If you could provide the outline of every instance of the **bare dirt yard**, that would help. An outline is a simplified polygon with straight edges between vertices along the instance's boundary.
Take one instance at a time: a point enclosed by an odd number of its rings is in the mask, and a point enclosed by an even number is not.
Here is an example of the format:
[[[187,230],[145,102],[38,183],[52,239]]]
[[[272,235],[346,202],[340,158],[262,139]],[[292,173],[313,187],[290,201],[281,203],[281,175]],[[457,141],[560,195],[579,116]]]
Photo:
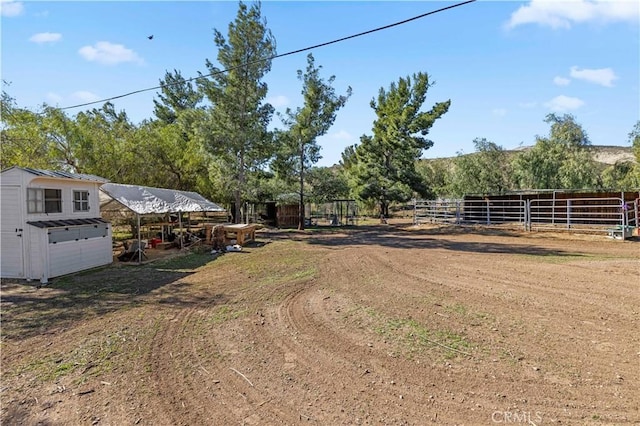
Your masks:
[[[587,237],[390,224],[325,230],[258,232],[256,242],[236,252],[216,256],[204,251],[138,266],[120,264],[53,280],[47,287],[37,288],[37,283],[3,281],[1,296],[1,420],[3,425],[370,425],[640,424],[640,241],[614,241],[602,236]]]

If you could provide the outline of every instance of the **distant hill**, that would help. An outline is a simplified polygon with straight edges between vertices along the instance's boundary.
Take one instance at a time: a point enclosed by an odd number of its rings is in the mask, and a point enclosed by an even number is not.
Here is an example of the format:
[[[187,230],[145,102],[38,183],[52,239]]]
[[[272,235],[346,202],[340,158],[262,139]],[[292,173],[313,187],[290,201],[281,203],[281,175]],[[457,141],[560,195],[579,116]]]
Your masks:
[[[628,146],[618,146],[596,145],[591,145],[595,161],[604,165],[612,165],[619,161],[629,161],[634,162],[636,161],[633,153],[632,147]],[[514,155],[521,152],[530,150],[533,146],[525,146],[511,150],[506,150],[507,154]],[[426,159],[426,161],[436,161],[438,160],[447,163],[451,160],[455,159],[457,157],[444,157],[442,158]],[[473,153],[464,155],[473,155]]]
[[[619,161],[629,161],[636,162],[632,147],[614,146],[609,146],[597,145],[593,146],[594,150],[594,159],[599,162],[606,164],[612,165]]]
[[[620,161],[628,161],[635,162],[635,157],[631,146],[626,146],[592,145],[593,156],[595,161],[607,165],[612,165]],[[530,146],[519,148],[508,152],[516,152],[527,151],[533,147]]]

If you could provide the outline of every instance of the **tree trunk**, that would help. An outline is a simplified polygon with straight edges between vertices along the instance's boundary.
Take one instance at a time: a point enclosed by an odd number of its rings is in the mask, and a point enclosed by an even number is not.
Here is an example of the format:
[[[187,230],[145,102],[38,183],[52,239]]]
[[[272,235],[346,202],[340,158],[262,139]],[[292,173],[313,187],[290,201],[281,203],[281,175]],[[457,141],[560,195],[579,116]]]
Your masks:
[[[304,197],[303,191],[304,189],[304,150],[302,144],[300,144],[300,171],[299,182],[300,186],[299,209],[299,219],[298,230],[305,230],[305,220]]]
[[[242,150],[239,154],[239,160],[238,181],[236,189],[234,193],[235,201],[235,223],[244,223],[242,215],[242,208],[243,202],[242,197],[241,190],[244,186],[245,179],[244,170],[244,151]]]
[[[380,223],[386,224],[387,223],[388,213],[388,205],[385,201],[381,201],[379,206],[380,208]]]

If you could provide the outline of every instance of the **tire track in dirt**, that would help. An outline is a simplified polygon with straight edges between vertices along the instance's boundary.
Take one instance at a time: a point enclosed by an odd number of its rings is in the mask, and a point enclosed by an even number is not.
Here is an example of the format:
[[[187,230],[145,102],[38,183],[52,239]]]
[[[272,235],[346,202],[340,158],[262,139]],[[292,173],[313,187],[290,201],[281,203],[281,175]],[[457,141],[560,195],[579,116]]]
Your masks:
[[[604,307],[616,308],[616,303],[611,301],[611,293],[601,301],[601,305],[585,309],[585,291],[580,286],[574,290],[557,287],[557,279],[540,279],[540,271],[536,271],[533,265],[517,269],[515,275],[521,278],[529,272],[533,275],[537,274],[537,279],[513,281],[495,273],[489,265],[483,266],[483,254],[476,254],[477,261],[470,259],[470,255],[464,256],[468,263],[457,269],[453,280],[450,273],[440,274],[446,278],[438,280],[450,294],[448,298],[481,307],[489,290],[482,284],[489,283],[495,288],[503,287],[517,295],[518,299],[528,300],[529,307],[534,312],[524,316],[519,312],[518,305],[506,306],[512,314],[496,313],[508,321],[510,317],[521,317],[526,319],[517,334],[531,340],[532,346],[509,336],[503,336],[502,345],[531,349],[534,357],[544,361],[550,354],[561,359],[563,350],[570,358],[576,354],[570,349],[578,349],[586,361],[590,357],[583,341],[568,346],[562,333],[551,341],[536,336],[535,326],[538,319],[551,318],[557,313],[575,309],[576,315],[595,317],[604,313]],[[552,395],[559,392],[559,388],[569,385],[569,390],[563,389],[563,399],[539,401],[548,414],[550,410],[548,403],[559,412],[568,412],[567,407],[573,407],[573,415],[595,409],[598,400],[597,391],[593,387],[592,380],[568,375],[566,371],[560,373],[546,372],[541,382],[534,379],[541,374],[529,374],[525,365],[519,370],[514,370],[511,377],[502,377],[504,388],[524,388],[529,383],[537,388],[532,394]],[[431,274],[449,269],[441,263],[427,264],[415,260],[419,256],[412,256],[410,250],[390,250],[383,254],[378,250],[371,250],[370,256],[380,265],[392,271],[397,278],[395,282],[402,282],[402,277],[406,277],[409,284],[401,288],[411,294],[418,288],[430,288],[434,280],[426,277],[428,273],[416,273],[412,271],[427,269]],[[577,395],[590,393],[592,404],[559,404],[559,401],[572,401],[571,395],[576,395],[575,401],[581,400]],[[603,377],[593,377],[608,383],[604,388],[611,394],[620,394],[619,383]],[[599,412],[615,417],[618,412],[624,412],[627,405],[622,402],[618,410],[609,406],[598,408]],[[388,259],[401,252],[403,268],[395,268],[395,259]],[[493,291],[493,300],[488,306],[499,304],[500,289]],[[632,374],[628,365],[616,367],[626,375]],[[625,321],[630,319],[628,310],[624,316],[624,308],[619,311]],[[557,265],[544,265],[545,273]],[[550,366],[563,369],[562,363]],[[497,270],[504,269],[503,265],[495,265]],[[632,282],[632,274],[627,274],[628,281]],[[625,341],[623,335],[615,341]],[[592,336],[585,331],[582,337]],[[498,387],[495,393],[505,392]],[[625,289],[621,289],[617,297],[621,296]],[[617,348],[629,355],[625,348]],[[484,402],[495,401],[493,397]],[[625,391],[626,399],[631,395]],[[558,300],[562,300],[562,304],[558,306]],[[572,276],[580,275],[573,271]],[[612,317],[610,310],[606,315]],[[544,327],[541,332],[547,334]],[[440,258],[448,256],[435,256]]]
[[[50,395],[54,382],[35,383],[19,394],[10,390],[11,402],[29,417],[22,424],[87,424],[222,425],[365,424],[484,424],[507,423],[507,413],[542,417],[542,424],[638,424],[637,335],[639,297],[627,267],[632,265],[629,245],[456,234],[421,233],[388,228],[383,226],[326,233],[279,234],[288,249],[265,246],[263,256],[252,257],[251,249],[207,267],[147,295],[138,307],[81,322],[69,332],[19,340],[40,357],[54,350],[66,354],[90,341],[100,343],[127,326],[119,352],[113,354],[114,368],[104,375],[70,374],[62,382],[91,376],[84,387]],[[410,338],[422,329],[460,334],[473,344],[467,357]],[[8,359],[15,363],[24,350],[7,345]],[[563,252],[570,255],[561,265],[545,261]],[[261,275],[248,266],[257,261],[269,271]],[[295,269],[285,263],[295,251]],[[96,390],[79,396],[75,391]],[[502,271],[512,271],[512,279]]]
[[[203,335],[199,318],[211,316],[214,309],[207,305],[181,309],[174,312],[174,317],[164,322],[166,326],[158,332],[154,340],[154,346],[149,356],[152,365],[155,391],[159,398],[155,405],[160,408],[169,425],[220,424],[292,424],[293,417],[274,406],[264,406],[272,398],[262,388],[258,388],[224,356],[211,356],[204,358],[203,353],[210,355],[224,350],[216,343],[217,337],[215,330],[205,330]],[[195,338],[201,334],[200,340]]]
[[[522,405],[523,398],[518,399],[518,394],[528,396],[527,405],[541,408],[549,416],[555,413],[560,418],[576,419],[581,413],[596,410],[607,418],[625,419],[618,414],[626,412],[625,397],[616,408],[599,404],[598,392],[592,380],[574,376],[572,372],[563,371],[563,364],[551,364],[539,374],[540,368],[530,362],[546,361],[550,353],[555,358],[564,350],[570,358],[575,355],[570,349],[577,348],[588,357],[583,342],[568,346],[562,335],[549,341],[544,327],[536,332],[537,321],[545,317],[552,318],[555,313],[577,308],[585,300],[579,289],[573,291],[574,297],[567,297],[568,290],[548,285],[546,279],[541,283],[534,278],[513,282],[492,271],[484,254],[464,254],[468,261],[457,273],[457,277],[444,273],[445,279],[434,279],[426,274],[415,274],[413,270],[425,267],[424,262],[413,259],[428,259],[433,252],[437,261],[426,266],[431,271],[446,271],[447,265],[442,260],[450,256],[450,251],[437,250],[384,248],[384,255],[379,247],[368,245],[345,248],[333,260],[334,266],[333,271],[339,271],[345,283],[352,277],[356,283],[370,270],[375,276],[373,281],[386,281],[384,286],[374,286],[374,291],[382,291],[379,295],[365,294],[354,294],[354,299],[366,305],[376,305],[383,299],[388,299],[391,306],[396,305],[393,289],[402,294],[396,300],[407,299],[407,295],[418,297],[426,291],[435,291],[450,303],[459,302],[481,308],[489,296],[492,307],[507,305],[507,313],[495,312],[497,319],[508,324],[514,318],[524,317],[525,322],[512,330],[514,335],[505,334],[496,341],[485,342],[493,346],[500,342],[505,349],[521,347],[531,358],[519,363],[493,379],[473,373],[474,363],[466,363],[461,369],[468,376],[462,381],[477,384],[472,388],[485,389],[484,393],[471,395],[477,406],[499,408],[505,404]],[[519,312],[519,305],[499,300],[501,292],[496,282],[508,287],[519,298],[539,308],[524,316]],[[524,268],[516,268],[515,273],[520,278],[528,272],[541,276],[532,263]],[[603,378],[595,378],[606,382],[605,392],[619,394],[619,384]],[[359,252],[358,264],[353,262],[354,256],[344,254],[353,248]],[[488,292],[484,286],[486,282],[493,283],[495,294]],[[403,268],[396,268],[393,263],[399,254]],[[556,265],[542,265],[545,273]],[[540,399],[540,395],[556,395],[559,397]],[[626,374],[632,374],[627,367],[622,367]],[[492,362],[488,358],[475,363]],[[386,241],[385,246],[392,246],[394,242]],[[308,309],[315,314],[322,312]],[[508,254],[501,254],[497,256],[503,258]],[[626,404],[630,394],[626,392]],[[586,399],[590,402],[577,402]],[[560,298],[562,305],[556,303]],[[487,386],[487,379],[492,383]],[[497,264],[496,269],[503,268]]]
[[[451,379],[442,377],[439,366],[430,366],[390,355],[391,346],[370,330],[351,328],[352,324],[346,323],[335,312],[336,306],[373,305],[356,295],[345,292],[343,286],[348,286],[349,276],[364,273],[371,268],[368,259],[361,257],[353,264],[354,259],[345,262],[343,253],[336,252],[322,264],[331,266],[322,267],[321,278],[314,284],[291,294],[277,309],[276,317],[281,325],[277,329],[286,330],[285,336],[273,339],[279,342],[285,355],[284,367],[293,373],[301,371],[311,388],[327,399],[325,405],[340,408],[333,413],[312,412],[314,417],[332,424],[357,421],[372,412],[379,414],[379,418],[367,420],[393,424],[422,424],[428,419],[437,419],[437,411],[442,408],[430,393],[445,392],[443,388]],[[333,397],[324,393],[335,386],[341,395],[353,395],[353,398]],[[335,270],[348,271],[344,278],[335,276]],[[327,383],[328,378],[336,382]]]
[[[154,399],[153,408],[161,413],[156,413],[155,417],[166,421],[166,424],[184,425],[191,424],[200,417],[197,413],[200,407],[207,406],[210,401],[202,401],[202,395],[193,395],[191,389],[193,384],[192,380],[179,372],[185,365],[176,365],[179,359],[185,363],[190,360],[189,354],[181,353],[191,346],[183,337],[183,330],[189,327],[189,323],[198,308],[183,308],[178,310],[173,310],[169,312],[171,316],[162,322],[159,329],[153,338],[153,344],[147,358],[147,363],[151,366],[152,390]]]
[[[402,268],[395,267],[398,251],[382,256],[378,251],[371,254],[378,259],[379,264],[393,269],[399,276],[403,275],[426,283],[435,282],[457,292],[463,292],[473,295],[493,298],[492,303],[502,303],[506,310],[519,309],[523,307],[536,312],[541,312],[561,299],[568,310],[573,311],[575,316],[585,320],[593,320],[601,317],[604,311],[607,317],[624,321],[635,320],[629,316],[629,310],[638,303],[629,302],[629,295],[638,302],[639,298],[634,296],[634,275],[631,268],[638,261],[597,261],[621,266],[620,270],[629,271],[624,275],[619,272],[622,277],[614,291],[601,289],[596,286],[581,283],[593,281],[593,273],[599,273],[603,282],[608,282],[607,273],[602,273],[602,264],[596,272],[587,268],[582,264],[542,264],[538,262],[513,260],[507,255],[488,256],[477,253],[478,260],[467,264],[459,264],[454,267],[444,264],[427,264],[417,261],[403,253]],[[569,269],[572,277],[585,277],[571,282],[558,283],[558,277],[568,273]],[[611,303],[611,297],[619,298],[620,303]],[[499,271],[510,271],[510,275]],[[456,254],[443,257],[456,257]]]

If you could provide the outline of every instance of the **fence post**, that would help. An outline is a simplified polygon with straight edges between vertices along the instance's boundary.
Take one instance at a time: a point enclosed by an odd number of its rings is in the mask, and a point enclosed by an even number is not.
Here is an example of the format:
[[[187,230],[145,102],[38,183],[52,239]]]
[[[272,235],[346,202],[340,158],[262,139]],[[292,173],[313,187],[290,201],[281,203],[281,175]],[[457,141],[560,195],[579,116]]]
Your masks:
[[[571,200],[569,199],[567,199],[566,213],[567,217],[567,229],[570,229],[571,227]]]
[[[413,212],[413,224],[416,225],[417,225],[417,200],[415,197],[413,200],[414,207]]]
[[[489,200],[486,200],[486,213],[487,217],[486,224],[489,225],[490,225],[491,221],[490,214],[490,204]]]
[[[524,212],[525,216],[524,220],[525,224],[525,230],[527,231],[531,231],[531,222],[530,203],[530,199],[525,200],[525,210]]]

